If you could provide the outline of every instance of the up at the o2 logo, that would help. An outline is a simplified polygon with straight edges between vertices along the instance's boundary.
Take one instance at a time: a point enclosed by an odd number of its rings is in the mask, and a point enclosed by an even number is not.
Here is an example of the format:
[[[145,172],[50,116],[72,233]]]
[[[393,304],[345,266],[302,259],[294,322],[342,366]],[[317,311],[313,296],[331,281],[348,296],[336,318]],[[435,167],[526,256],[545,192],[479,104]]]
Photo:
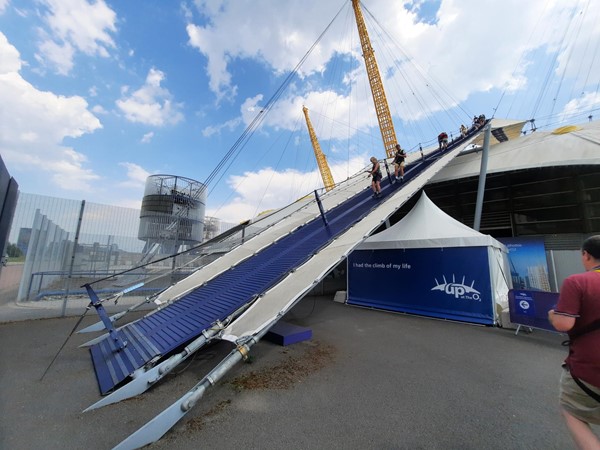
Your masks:
[[[481,293],[474,288],[474,280],[470,286],[465,284],[465,279],[464,275],[461,283],[457,283],[453,274],[452,282],[448,282],[443,275],[443,283],[439,283],[437,279],[435,279],[436,285],[430,290],[435,291],[441,291],[448,295],[452,296],[456,299],[463,299],[468,300],[481,301]]]

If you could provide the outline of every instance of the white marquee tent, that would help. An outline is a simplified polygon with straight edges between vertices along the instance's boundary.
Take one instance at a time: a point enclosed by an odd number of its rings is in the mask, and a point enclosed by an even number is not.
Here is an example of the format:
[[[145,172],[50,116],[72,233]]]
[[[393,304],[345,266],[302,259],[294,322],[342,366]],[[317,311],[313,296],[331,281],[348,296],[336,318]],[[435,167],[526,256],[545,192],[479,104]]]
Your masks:
[[[382,309],[492,325],[498,323],[501,311],[508,306],[508,291],[511,283],[506,246],[490,236],[482,234],[452,218],[436,206],[423,192],[415,207],[397,224],[367,239],[356,248],[348,259],[348,303]]]

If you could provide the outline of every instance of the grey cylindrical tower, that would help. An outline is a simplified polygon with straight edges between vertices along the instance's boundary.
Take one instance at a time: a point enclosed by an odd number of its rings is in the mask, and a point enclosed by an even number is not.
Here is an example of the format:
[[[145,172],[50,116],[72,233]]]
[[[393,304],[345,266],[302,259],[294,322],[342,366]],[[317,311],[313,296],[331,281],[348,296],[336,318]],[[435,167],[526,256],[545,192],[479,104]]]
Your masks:
[[[172,254],[177,252],[182,246],[186,247],[196,245],[202,241],[203,234],[206,196],[206,189],[202,183],[188,178],[170,175],[152,175],[147,178],[140,216],[140,224],[138,234],[138,238],[146,242],[146,252],[153,248],[155,253],[159,248],[161,253]]]

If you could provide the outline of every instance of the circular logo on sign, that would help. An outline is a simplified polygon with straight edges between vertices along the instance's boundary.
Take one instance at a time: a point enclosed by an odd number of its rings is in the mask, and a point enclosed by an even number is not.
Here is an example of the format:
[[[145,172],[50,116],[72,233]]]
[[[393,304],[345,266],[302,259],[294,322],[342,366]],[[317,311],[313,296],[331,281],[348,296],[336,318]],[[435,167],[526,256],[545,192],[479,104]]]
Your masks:
[[[529,309],[530,305],[528,304],[530,303],[524,300],[522,300],[519,302],[519,306],[524,310]]]

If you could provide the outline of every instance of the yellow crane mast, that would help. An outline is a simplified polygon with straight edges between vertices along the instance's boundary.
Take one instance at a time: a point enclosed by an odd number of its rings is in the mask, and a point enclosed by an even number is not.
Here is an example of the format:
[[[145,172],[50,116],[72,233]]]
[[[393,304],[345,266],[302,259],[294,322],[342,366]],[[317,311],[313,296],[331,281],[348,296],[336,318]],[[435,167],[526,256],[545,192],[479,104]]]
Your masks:
[[[326,191],[331,190],[334,186],[334,181],[329,167],[325,156],[322,151],[315,132],[309,117],[308,110],[304,105],[303,110],[305,117],[310,137],[319,169]]]
[[[356,19],[361,45],[376,111],[386,153],[387,158],[393,157],[395,153],[395,146],[397,142],[394,128],[382,81],[373,49],[372,49],[370,40],[364,20],[360,6],[360,0],[352,0],[353,7]]]

